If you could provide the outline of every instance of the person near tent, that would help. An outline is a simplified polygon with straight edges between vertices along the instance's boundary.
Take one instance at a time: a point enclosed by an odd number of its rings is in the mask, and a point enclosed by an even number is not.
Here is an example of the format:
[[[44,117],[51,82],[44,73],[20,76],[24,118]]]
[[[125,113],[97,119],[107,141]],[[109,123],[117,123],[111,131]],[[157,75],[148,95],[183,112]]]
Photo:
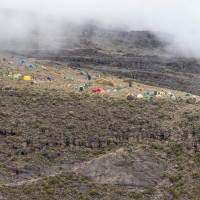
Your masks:
[[[132,88],[132,81],[130,81],[128,83],[130,88],[131,86]]]
[[[86,75],[89,81],[90,80],[92,79],[92,76],[89,74]]]

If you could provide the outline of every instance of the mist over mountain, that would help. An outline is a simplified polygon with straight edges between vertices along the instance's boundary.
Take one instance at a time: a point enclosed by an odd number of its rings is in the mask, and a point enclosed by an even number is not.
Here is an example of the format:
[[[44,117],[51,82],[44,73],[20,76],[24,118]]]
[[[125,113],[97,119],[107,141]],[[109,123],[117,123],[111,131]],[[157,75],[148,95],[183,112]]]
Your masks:
[[[17,1],[9,0],[5,2],[1,1],[0,7],[1,11],[0,16],[0,24],[3,28],[0,34],[0,40],[9,43],[17,40],[18,44],[25,47],[31,43],[35,44],[38,39],[38,48],[51,48],[58,49],[61,44],[72,40],[76,42],[79,40],[76,30],[77,29],[71,28],[69,24],[73,26],[82,26],[86,24],[93,24],[108,30],[135,31],[140,31],[145,30],[153,32],[159,37],[163,38],[161,32],[170,36],[165,38],[168,44],[165,48],[168,52],[189,57],[199,57],[200,43],[200,30],[197,25],[200,20],[198,9],[200,3],[196,0],[192,2],[188,0],[179,1],[179,0],[171,1],[173,0],[154,0],[150,1],[144,0],[139,1],[135,0],[134,1],[110,0],[109,2],[104,0],[95,2],[90,0],[82,1],[75,1],[69,0],[65,1],[61,0],[56,1],[52,0],[48,1],[45,0],[41,1],[29,1],[21,0]],[[64,41],[60,38],[65,37]]]

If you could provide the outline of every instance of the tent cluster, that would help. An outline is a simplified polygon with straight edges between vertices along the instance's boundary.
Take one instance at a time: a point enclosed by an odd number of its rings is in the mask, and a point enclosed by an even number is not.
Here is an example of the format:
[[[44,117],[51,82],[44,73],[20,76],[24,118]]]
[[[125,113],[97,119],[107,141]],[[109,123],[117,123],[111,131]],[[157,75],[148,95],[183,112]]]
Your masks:
[[[154,91],[152,95],[151,94],[151,93],[147,91],[145,94],[146,95],[139,94],[138,93],[137,98],[141,98],[139,99],[144,98],[149,99],[152,98],[150,97],[159,99],[165,96],[167,94],[163,91],[160,92]]]
[[[149,99],[153,98],[160,99],[167,96],[171,98],[169,99],[175,100],[178,98],[170,92],[169,91],[167,95],[166,92],[162,91],[160,92],[154,91],[151,95],[151,93],[147,91],[145,94],[137,94],[136,98],[139,99]],[[130,94],[127,95],[127,100],[132,100],[134,97],[134,95]]]
[[[137,94],[136,98],[139,99],[148,99],[155,98],[160,99],[165,97],[165,98],[167,97],[171,99],[172,100],[177,100],[177,96],[173,94],[169,91],[167,93],[163,91],[160,92],[154,91],[152,95],[151,96],[150,92],[146,92],[145,94]],[[127,100],[132,100],[136,97],[132,94],[128,94],[127,96]],[[191,97],[191,95],[188,93],[185,94],[186,100],[189,97]],[[192,99],[197,99],[195,98],[197,97],[193,96],[192,95]]]
[[[19,74],[14,74],[11,72],[7,73],[3,73],[2,76],[4,78],[8,77],[9,78],[12,80],[17,79],[18,79],[23,75]]]
[[[97,93],[106,94],[117,93],[122,90],[123,91],[124,89],[125,93],[128,89],[130,92],[130,85],[126,87],[119,85],[114,87],[114,84],[109,80],[104,78],[98,77],[93,76],[87,72],[86,73],[82,71],[78,73],[77,74],[77,75],[85,77],[87,80],[85,84],[81,83],[78,83],[79,78],[75,77],[64,77],[64,80],[68,82],[67,87],[67,89],[72,88],[73,88],[81,92],[89,88],[93,85],[97,87],[97,88],[92,87],[89,91],[94,94]],[[177,97],[169,91],[170,92],[160,91],[155,91],[151,92],[147,91],[146,92],[142,89],[140,88],[136,88],[140,91],[142,91],[143,92],[136,95],[130,94],[127,95],[127,99],[130,100],[135,98],[140,99],[149,99],[147,100],[154,98],[159,99],[166,98],[166,97],[171,99],[172,100],[177,100]],[[2,76],[3,78],[8,77],[12,80],[15,79],[20,79],[26,81],[31,81],[31,85],[32,84],[36,83],[35,77],[28,75],[14,74],[11,72],[7,73],[3,73]],[[46,67],[43,66],[39,64],[27,64],[27,61],[24,59],[20,59],[19,62],[20,65],[24,65],[29,68],[32,69],[40,67],[41,69],[46,70]],[[49,75],[44,78],[48,81],[52,81],[55,79],[51,76]],[[187,98],[191,96],[189,93],[185,93],[185,98]]]
[[[20,74],[14,74],[11,72],[7,72],[9,73],[3,73],[2,76],[4,78],[8,77],[8,78],[12,80],[17,79],[21,79],[21,76],[23,80],[26,81],[30,81],[35,78],[29,75],[25,75],[23,76]],[[36,63],[35,65],[33,64],[31,64],[27,65],[27,61],[24,59],[20,59],[19,62],[20,66],[21,65],[29,66],[30,69],[32,69],[36,67],[36,68],[40,67],[40,65]],[[42,66],[41,65],[41,69],[46,70],[46,67]],[[48,80],[52,80],[52,77],[48,76],[47,79]],[[13,65],[13,62],[9,62],[9,64]]]
[[[26,76],[28,75],[23,76],[20,74],[12,74],[10,71],[8,74],[4,73],[2,75],[3,78],[6,78],[7,77],[12,80],[17,79],[21,79],[19,78],[23,77],[23,80],[26,81],[30,81],[31,80],[31,76]]]

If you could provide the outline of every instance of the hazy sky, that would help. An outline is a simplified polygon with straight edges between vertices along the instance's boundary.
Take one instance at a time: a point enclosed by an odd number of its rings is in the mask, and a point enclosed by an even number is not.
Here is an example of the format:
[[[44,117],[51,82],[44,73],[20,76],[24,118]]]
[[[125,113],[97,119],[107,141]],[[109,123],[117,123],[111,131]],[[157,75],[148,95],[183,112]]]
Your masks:
[[[160,31],[172,34],[175,38],[172,46],[176,46],[180,50],[192,55],[199,56],[200,48],[200,11],[199,13],[200,5],[200,0],[0,0],[0,8],[6,8],[18,10],[22,13],[28,11],[32,11],[34,16],[37,13],[43,16],[51,16],[57,18],[63,17],[66,20],[70,20],[78,23],[83,22],[86,20],[97,20],[103,23],[104,25],[112,27],[128,27],[133,30],[151,30]],[[16,26],[16,24],[22,25],[20,21],[16,18],[13,24],[11,25],[5,21],[7,20],[0,15],[0,25],[4,25],[6,33],[7,26]],[[25,28],[29,28],[30,24],[24,26]],[[3,36],[0,32],[0,37],[4,37]]]

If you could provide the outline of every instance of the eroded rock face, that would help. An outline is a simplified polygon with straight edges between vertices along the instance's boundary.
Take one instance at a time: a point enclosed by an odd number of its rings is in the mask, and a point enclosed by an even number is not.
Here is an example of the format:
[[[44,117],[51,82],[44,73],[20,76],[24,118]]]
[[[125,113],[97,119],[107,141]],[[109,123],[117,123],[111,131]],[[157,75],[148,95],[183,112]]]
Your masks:
[[[159,162],[159,161],[152,156],[148,154],[142,153],[135,153],[128,154],[124,153],[114,153],[106,155],[96,159],[89,162],[77,169],[77,172],[83,175],[90,176],[96,183],[107,184],[114,184],[127,187],[134,188],[147,188],[155,186],[161,179],[159,178],[164,171],[164,167]]]

